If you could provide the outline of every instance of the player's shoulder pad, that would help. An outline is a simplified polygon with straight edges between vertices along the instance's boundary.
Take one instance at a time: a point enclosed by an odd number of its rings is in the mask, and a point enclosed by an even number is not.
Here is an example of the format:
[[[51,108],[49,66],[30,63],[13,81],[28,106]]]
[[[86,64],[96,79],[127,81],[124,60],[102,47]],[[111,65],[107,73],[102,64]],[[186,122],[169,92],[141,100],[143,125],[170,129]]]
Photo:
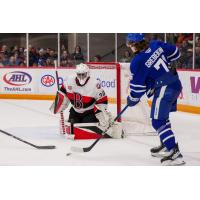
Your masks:
[[[132,60],[130,66],[130,70],[132,74],[135,74],[138,70],[139,67],[140,69],[140,66],[143,60],[143,58],[142,53],[141,55],[140,53],[136,55]]]
[[[65,86],[67,90],[71,90],[72,88],[75,84],[75,76],[68,76],[70,77],[66,77],[64,80],[64,86]]]
[[[152,40],[150,42],[150,46],[152,47],[157,46],[161,46],[165,43],[159,40]]]

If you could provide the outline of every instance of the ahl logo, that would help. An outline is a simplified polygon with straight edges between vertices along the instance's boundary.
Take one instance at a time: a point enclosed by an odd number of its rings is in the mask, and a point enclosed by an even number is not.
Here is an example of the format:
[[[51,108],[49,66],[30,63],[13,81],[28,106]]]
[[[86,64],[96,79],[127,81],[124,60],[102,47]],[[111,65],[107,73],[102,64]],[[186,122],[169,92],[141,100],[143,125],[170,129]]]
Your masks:
[[[10,72],[6,74],[3,76],[3,80],[8,84],[15,86],[20,86],[27,85],[32,81],[32,77],[27,73],[20,71],[13,71],[15,72]]]
[[[51,75],[44,75],[41,79],[42,86],[43,85],[47,87],[50,87],[54,85],[55,81],[55,78]]]

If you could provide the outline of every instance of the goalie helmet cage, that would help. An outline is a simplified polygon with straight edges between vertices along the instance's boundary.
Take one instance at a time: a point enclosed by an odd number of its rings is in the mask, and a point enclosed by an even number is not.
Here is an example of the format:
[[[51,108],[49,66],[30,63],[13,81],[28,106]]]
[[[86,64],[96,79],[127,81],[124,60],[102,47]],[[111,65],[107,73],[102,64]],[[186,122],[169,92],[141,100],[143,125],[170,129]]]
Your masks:
[[[129,93],[129,83],[131,75],[129,68],[129,63],[102,62],[87,62],[90,69],[90,73],[94,76],[100,81],[103,88],[108,96],[109,104],[109,111],[112,106],[112,112],[114,116],[120,113],[124,106],[126,106],[126,98]],[[150,120],[150,109],[147,102],[147,98],[143,96],[140,103],[133,107],[129,107],[126,111],[118,121],[122,122],[126,132],[129,133],[139,134],[144,133],[151,135],[153,131]]]

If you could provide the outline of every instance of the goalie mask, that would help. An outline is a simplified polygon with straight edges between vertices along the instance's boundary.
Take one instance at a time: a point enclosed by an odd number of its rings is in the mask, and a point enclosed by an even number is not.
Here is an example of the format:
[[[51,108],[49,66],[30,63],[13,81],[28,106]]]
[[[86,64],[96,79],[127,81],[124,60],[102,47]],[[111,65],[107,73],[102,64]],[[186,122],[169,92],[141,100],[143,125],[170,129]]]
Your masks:
[[[80,85],[83,86],[86,82],[89,77],[89,67],[85,64],[82,63],[76,66],[76,73],[77,81],[78,79]]]

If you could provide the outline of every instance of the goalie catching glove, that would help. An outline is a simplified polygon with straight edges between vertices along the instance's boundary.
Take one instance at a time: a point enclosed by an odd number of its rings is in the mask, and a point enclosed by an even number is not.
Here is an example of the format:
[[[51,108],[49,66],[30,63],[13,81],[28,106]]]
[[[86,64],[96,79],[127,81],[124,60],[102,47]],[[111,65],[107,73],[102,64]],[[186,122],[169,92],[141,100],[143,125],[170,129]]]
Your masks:
[[[111,113],[105,109],[101,109],[103,110],[97,110],[97,112],[95,114],[96,117],[99,121],[99,128],[101,128],[103,132],[104,131],[110,126],[110,127],[106,133],[108,135],[113,138],[118,139],[119,139],[123,137],[123,132],[122,128],[121,123],[116,122],[113,124],[114,119],[113,118]]]
[[[63,92],[59,91],[57,91],[56,97],[54,102],[53,103],[50,108],[50,111],[54,113],[55,114],[59,113],[67,108],[70,103],[69,99],[66,96]]]

